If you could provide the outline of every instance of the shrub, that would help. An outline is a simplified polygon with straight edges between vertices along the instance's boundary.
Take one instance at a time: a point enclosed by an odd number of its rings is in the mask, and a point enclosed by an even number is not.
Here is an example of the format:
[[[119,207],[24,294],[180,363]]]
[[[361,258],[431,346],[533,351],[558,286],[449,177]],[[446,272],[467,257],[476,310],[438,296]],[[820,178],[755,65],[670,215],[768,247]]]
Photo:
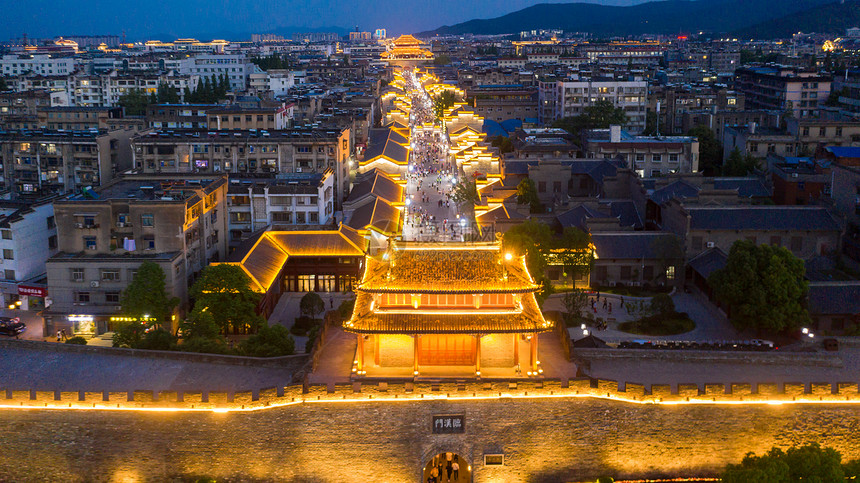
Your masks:
[[[278,325],[268,327],[262,327],[259,332],[243,342],[240,347],[242,354],[253,357],[272,357],[288,355],[292,355],[295,350],[295,342],[289,331],[285,327]]]
[[[303,315],[307,315],[315,319],[318,315],[323,313],[325,309],[325,304],[320,295],[314,292],[309,292],[302,297],[300,301],[300,310]]]
[[[689,332],[695,328],[695,323],[690,319],[686,313],[673,311],[665,313],[659,313],[633,321],[625,322],[619,325],[619,329],[622,331],[635,334],[655,336],[675,335]]]
[[[66,344],[87,345],[87,340],[83,337],[79,336],[75,336],[75,337],[70,338],[65,341]]]
[[[161,328],[153,329],[145,333],[142,339],[134,348],[152,350],[173,350],[176,344],[176,337],[169,332]]]
[[[341,318],[345,320],[350,318],[352,314],[354,308],[355,302],[355,298],[351,298],[353,299],[346,300],[342,302],[337,309]]]
[[[193,337],[183,341],[178,347],[182,352],[205,353],[227,355],[233,354],[235,351],[228,346],[223,339],[198,337]]]
[[[670,312],[674,312],[675,308],[674,302],[668,294],[657,294],[652,298],[651,303],[651,309],[654,313],[659,314],[665,314]]]

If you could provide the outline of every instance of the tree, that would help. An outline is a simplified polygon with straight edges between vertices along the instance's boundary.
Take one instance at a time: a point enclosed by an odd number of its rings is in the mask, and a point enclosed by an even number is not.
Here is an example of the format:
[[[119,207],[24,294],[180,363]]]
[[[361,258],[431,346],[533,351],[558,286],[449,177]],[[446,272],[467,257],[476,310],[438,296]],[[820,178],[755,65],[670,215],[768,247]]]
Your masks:
[[[146,325],[140,322],[134,321],[118,323],[112,338],[112,347],[118,347],[134,348],[138,347],[145,333]]]
[[[122,294],[121,303],[123,314],[141,320],[148,318],[149,324],[156,327],[169,322],[172,311],[179,303],[179,298],[169,296],[166,291],[165,274],[159,265],[150,261],[144,261],[138,268],[133,279]]]
[[[671,297],[667,294],[656,294],[652,299],[650,305],[651,310],[656,314],[667,314],[675,311],[675,307],[674,302]]]
[[[745,176],[754,171],[759,167],[759,159],[748,153],[743,156],[736,146],[730,154],[722,170],[722,174],[725,176]]]
[[[566,293],[563,298],[563,305],[565,310],[564,318],[568,326],[575,322],[578,318],[582,316],[582,311],[586,309],[588,305],[588,297],[583,290],[575,289],[570,292]]]
[[[451,64],[451,60],[450,56],[443,54],[439,55],[434,58],[434,65],[442,66],[443,65],[447,65]]]
[[[697,137],[699,144],[699,170],[706,176],[714,176],[719,172],[723,153],[722,147],[717,140],[713,131],[705,125],[700,125],[691,129],[688,133],[689,136]]]
[[[153,350],[172,350],[176,344],[176,337],[168,331],[161,328],[153,328],[146,331],[142,338],[134,348],[138,349]]]
[[[499,148],[501,154],[505,154],[513,151],[514,150],[512,142],[509,137],[499,136],[494,138],[490,145]]]
[[[542,203],[540,201],[534,181],[529,178],[525,178],[517,185],[517,204],[528,204],[530,208],[530,213],[539,213],[544,211]]]
[[[439,95],[434,98],[433,103],[434,114],[437,121],[441,120],[444,114],[444,110],[453,106],[456,101],[456,96],[451,90],[444,90]]]
[[[280,325],[269,327],[264,325],[260,328],[258,333],[249,338],[241,344],[240,349],[243,354],[252,357],[275,357],[279,356],[292,355],[295,350],[295,342],[288,330],[284,327]]]
[[[325,304],[320,295],[315,292],[309,292],[303,296],[300,301],[300,310],[303,315],[307,315],[313,319],[314,319],[325,310]]]
[[[661,131],[659,131],[659,117],[658,113],[650,111],[646,113],[646,124],[645,128],[642,133],[642,135],[649,136],[656,136],[661,134]],[[665,126],[662,127],[665,129]]]
[[[1,75],[0,76],[0,93],[9,89],[7,83],[5,79],[6,78]]]
[[[225,335],[231,330],[235,333],[242,332],[254,332],[262,322],[262,318],[256,312],[256,308],[261,296],[251,288],[251,281],[247,274],[238,266],[231,264],[215,264],[207,267],[203,270],[200,277],[189,290],[195,301],[194,310],[198,312],[206,311],[211,314],[215,322]]]
[[[167,83],[162,82],[158,84],[156,99],[157,103],[162,104],[177,104],[180,102],[180,98],[178,90],[176,87],[168,85]]]
[[[577,275],[589,273],[594,263],[594,254],[591,244],[591,234],[576,227],[565,227],[560,237],[552,239],[551,253],[552,257],[557,264],[561,264],[564,270],[565,274]]]
[[[146,111],[146,107],[150,104],[151,99],[142,89],[131,89],[119,98],[118,105],[124,108],[125,115],[140,116],[145,115]]]
[[[726,266],[714,272],[708,280],[718,299],[728,304],[731,309],[730,319],[737,329],[752,329],[774,333],[803,326],[810,322],[808,311],[803,305],[808,287],[804,279],[805,268],[803,262],[784,247],[768,245],[757,246],[753,241],[736,241],[731,247]]]
[[[803,446],[790,448],[785,452],[775,446],[763,456],[757,456],[753,453],[748,453],[739,465],[728,465],[721,476],[724,483],[786,483],[800,481],[807,481],[819,483],[842,483],[845,479],[845,469],[852,469],[848,464],[844,469],[841,463],[841,454],[832,448],[822,448],[816,443]]]
[[[460,179],[454,187],[453,191],[452,200],[462,206],[476,205],[480,203],[481,197],[476,186],[476,182],[466,179]]]
[[[180,333],[186,343],[190,339],[198,338],[207,339],[221,339],[219,326],[210,310],[196,307],[187,319],[180,324]]]
[[[583,131],[594,129],[604,129],[608,128],[612,125],[619,125],[624,126],[627,122],[627,116],[623,109],[615,106],[611,100],[605,99],[596,100],[593,105],[586,107],[581,115],[572,117],[564,118],[554,122],[553,127],[561,128],[566,130],[576,137],[580,137]]]

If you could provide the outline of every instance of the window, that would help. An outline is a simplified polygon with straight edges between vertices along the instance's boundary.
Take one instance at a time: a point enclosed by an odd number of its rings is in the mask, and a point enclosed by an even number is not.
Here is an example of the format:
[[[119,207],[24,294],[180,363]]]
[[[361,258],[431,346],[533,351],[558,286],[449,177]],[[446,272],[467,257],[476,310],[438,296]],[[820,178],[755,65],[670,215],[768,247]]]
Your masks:
[[[10,230],[4,230],[6,229],[2,230],[2,239],[9,240],[13,239],[12,238],[12,231]]]
[[[752,152],[758,152],[758,144],[756,143],[750,143],[749,146],[749,151]]]
[[[119,304],[120,302],[120,292],[112,291],[110,292],[105,292],[105,302],[108,304]]]
[[[120,273],[119,269],[102,269],[101,274],[101,281],[109,281],[113,282],[120,281]]]
[[[669,154],[669,159],[668,157],[669,162],[676,163],[679,161],[679,155],[677,154]]]
[[[48,239],[48,246],[49,250],[57,249],[58,248],[57,235],[51,235]]]
[[[90,301],[90,292],[77,292],[76,295],[76,302],[81,303],[89,303]]]
[[[667,280],[671,280],[670,281],[675,279],[675,267],[673,266],[668,266],[666,269],[666,276]]]
[[[13,260],[14,258],[13,250],[11,249],[3,249],[3,259],[6,260]]]
[[[127,276],[129,281],[133,281],[135,276],[136,276],[137,270],[138,269],[128,269],[127,272]]]
[[[97,248],[97,238],[93,236],[86,236],[88,237],[83,237],[84,245],[85,249],[90,250],[96,250]]]
[[[840,137],[843,135],[843,128],[841,127],[837,127],[835,131],[835,136]]]
[[[804,127],[802,131],[802,135],[805,136],[809,136],[809,131],[810,133],[809,127]]]
[[[645,160],[645,155],[643,154],[636,154],[635,157],[635,161],[638,162],[644,162]]]
[[[149,227],[153,227],[154,225],[154,215],[152,214],[142,214],[141,217],[141,225],[144,226]]]
[[[154,250],[155,248],[155,243],[154,236],[152,235],[146,235],[143,237],[144,243],[144,249],[147,250]]]
[[[652,162],[657,163],[662,162],[662,155],[657,154],[653,154],[652,157]]]
[[[790,243],[790,247],[791,251],[795,252],[799,252],[802,251],[803,247],[803,238],[799,236],[792,236],[791,239]]]
[[[556,193],[561,193],[562,189],[561,185],[561,181],[554,181],[553,184],[553,192]]]
[[[84,268],[71,268],[70,271],[71,281],[76,282],[83,282],[84,280]]]
[[[820,127],[819,132],[819,136],[823,137],[826,136],[826,127]]]

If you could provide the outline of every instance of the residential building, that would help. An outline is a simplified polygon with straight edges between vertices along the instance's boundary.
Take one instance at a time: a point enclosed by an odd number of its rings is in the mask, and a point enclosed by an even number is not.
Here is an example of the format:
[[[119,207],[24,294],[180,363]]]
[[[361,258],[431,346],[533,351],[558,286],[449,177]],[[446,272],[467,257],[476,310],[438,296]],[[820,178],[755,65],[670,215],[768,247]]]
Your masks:
[[[467,96],[471,105],[476,113],[487,119],[498,122],[513,119],[533,124],[537,124],[538,112],[538,94],[537,89],[514,85],[508,86],[489,86],[485,85],[467,89]]]
[[[4,55],[0,59],[0,74],[7,78],[30,73],[45,76],[67,76],[71,74],[75,71],[75,59],[70,57],[53,57],[49,55],[25,55],[10,54]]]
[[[595,248],[595,261],[590,273],[590,287],[595,288],[618,286],[671,287],[681,287],[684,281],[684,259],[671,254],[670,248],[678,242],[671,239],[677,239],[675,234],[660,232],[620,231],[618,232],[598,232],[592,234],[592,242]]]
[[[165,273],[167,296],[177,297],[180,302],[169,325],[172,333],[188,309],[188,287],[208,264],[226,259],[227,252],[227,176],[186,176],[181,180],[168,176],[132,176],[120,178],[97,190],[93,195],[81,194],[54,203],[59,252],[47,261],[48,287],[53,303],[44,313],[46,334],[64,329],[73,334],[99,334],[112,330],[111,316],[121,315],[121,294],[132,280],[141,263],[151,261],[159,265]]]
[[[183,59],[179,70],[180,74],[200,77],[219,77],[226,75],[230,83],[231,89],[237,91],[244,91],[247,87],[249,74],[262,71],[247,59],[244,54],[200,54],[195,56]]]
[[[118,173],[132,167],[132,157],[130,140],[134,132],[125,130],[107,131],[64,131],[38,130],[34,131],[11,131],[0,134],[0,165],[2,169],[1,184],[19,196],[40,197],[55,193],[78,192],[87,187],[95,187],[108,182]]]
[[[779,205],[795,205],[814,204],[829,194],[830,186],[830,163],[820,163],[809,157],[784,157],[770,154],[767,158],[767,173],[769,173],[773,189],[773,201]]]
[[[735,89],[744,94],[747,108],[775,110],[792,113],[795,118],[816,117],[820,114],[820,105],[826,101],[830,93],[832,80],[829,76],[824,76],[814,71],[807,71],[794,67],[771,65],[738,68],[735,72]]]
[[[686,134],[690,128],[685,130],[684,119],[685,114],[704,110],[706,112],[720,112],[740,110],[744,110],[744,96],[734,91],[730,91],[724,87],[716,88],[710,85],[677,85],[655,86],[651,88],[648,97],[648,111],[657,115],[659,119],[658,125],[660,133],[669,134]],[[658,113],[657,105],[661,106]]]
[[[40,108],[37,114],[39,128],[53,130],[83,131],[90,130],[107,130],[110,125],[110,119],[123,118],[123,108],[68,106],[66,107],[48,107]]]
[[[240,106],[230,106],[214,108],[207,111],[207,125],[214,130],[281,130],[287,128],[292,121],[291,106],[283,105],[278,107],[250,108],[244,108]]]
[[[610,100],[614,106],[622,109],[627,116],[626,128],[631,132],[637,133],[642,131],[646,128],[647,81],[641,80],[621,80],[594,78],[587,79],[557,80],[552,90],[539,89],[539,94],[545,96],[539,98],[541,106],[548,105],[552,106],[551,118],[539,119],[545,125],[562,118],[578,116],[584,113],[586,108],[593,105],[599,100]]]
[[[164,129],[205,129],[208,127],[207,118],[207,111],[221,107],[220,105],[210,104],[151,104],[147,106],[146,115],[146,126],[157,130]]]
[[[227,197],[229,241],[231,249],[259,230],[272,226],[277,230],[298,226],[321,226],[334,224],[334,170],[328,169],[321,173],[285,173],[274,179],[247,178],[231,179]]]
[[[21,301],[20,308],[24,310],[40,310],[44,308],[47,291],[45,283],[47,258],[57,253],[58,247],[57,231],[52,203],[57,197],[49,197],[32,201],[14,200],[0,200],[0,249],[2,253],[0,260],[0,289],[3,307]]]
[[[616,125],[606,129],[589,131],[586,135],[586,143],[584,149],[587,158],[598,158],[619,159],[625,161],[628,168],[635,170],[642,177],[652,177],[678,173],[693,173],[698,171],[699,161],[699,143],[696,138],[687,136],[634,136]]]
[[[340,203],[347,196],[349,187],[349,163],[352,150],[350,128],[337,129],[296,129],[276,131],[248,131],[244,130],[214,131],[185,130],[148,132],[137,135],[132,139],[134,167],[144,173],[225,173],[241,176],[274,176],[279,173],[323,173],[330,168],[334,170],[335,210],[340,210]]]

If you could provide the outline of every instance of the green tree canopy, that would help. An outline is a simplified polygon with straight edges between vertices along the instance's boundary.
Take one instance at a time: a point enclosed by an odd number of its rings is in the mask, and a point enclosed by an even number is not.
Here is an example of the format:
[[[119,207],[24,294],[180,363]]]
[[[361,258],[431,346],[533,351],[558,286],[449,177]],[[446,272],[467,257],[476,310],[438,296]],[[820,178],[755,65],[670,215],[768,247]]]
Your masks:
[[[699,171],[703,172],[705,176],[713,176],[719,173],[720,167],[722,163],[723,150],[714,133],[710,128],[704,125],[699,125],[689,131],[687,135],[696,137],[699,142]]]
[[[162,104],[178,104],[180,101],[179,89],[166,83],[162,82],[158,84],[156,99],[157,103]]]
[[[584,109],[583,114],[577,116],[564,118],[554,122],[553,127],[564,129],[576,137],[580,137],[584,131],[592,129],[604,129],[608,128],[612,125],[618,125],[625,126],[628,120],[626,114],[622,108],[616,107],[611,100],[605,99],[600,99]]]
[[[525,178],[517,185],[517,204],[528,204],[530,208],[530,213],[539,213],[544,211],[542,203],[540,201],[534,181],[529,178]]]
[[[315,292],[309,292],[303,296],[300,301],[300,310],[303,315],[306,315],[314,319],[325,310],[325,304],[320,295]]]
[[[745,176],[758,168],[760,163],[758,159],[749,153],[742,155],[738,148],[736,146],[731,152],[722,170],[722,174],[725,176]]]
[[[851,463],[843,467],[841,463],[841,454],[832,448],[822,448],[816,443],[803,446],[790,448],[785,452],[775,446],[763,456],[757,456],[753,453],[747,454],[740,464],[727,466],[723,473],[722,477],[723,483],[788,483],[792,482],[841,483],[845,481],[845,470],[850,468]]]
[[[206,267],[202,272],[200,277],[189,290],[195,301],[194,312],[202,312],[204,309],[211,314],[223,333],[227,334],[231,329],[235,333],[240,332],[255,331],[263,320],[255,311],[261,295],[251,289],[251,281],[247,275],[240,267],[230,264],[217,264]]]
[[[117,104],[124,108],[125,115],[138,116],[145,115],[147,106],[151,103],[152,99],[141,89],[132,89],[120,97]]]
[[[166,291],[165,274],[159,265],[150,261],[145,261],[138,268],[133,279],[123,293],[121,299],[122,313],[130,317],[142,319],[148,316],[152,321],[152,325],[168,324],[173,310],[179,303],[179,299],[175,297],[169,297]]]
[[[714,290],[718,299],[729,304],[731,308],[731,322],[739,329],[752,329],[774,333],[808,324],[810,320],[804,301],[808,288],[804,278],[805,268],[802,261],[785,248],[771,245],[757,245],[751,241],[744,240],[735,242],[730,250],[726,267],[716,271],[709,277],[708,282]]]
[[[445,54],[441,54],[437,56],[436,56],[433,61],[434,65],[447,65],[451,64],[451,57]]]
[[[477,189],[476,181],[465,179],[459,179],[455,185],[453,191],[452,200],[461,206],[476,205],[482,201]]]
[[[505,136],[498,136],[492,140],[491,145],[495,147],[499,148],[501,154],[511,153],[514,150],[512,142],[510,138]]]
[[[288,69],[291,67],[288,60],[280,54],[276,53],[272,53],[271,55],[263,57],[255,57],[251,59],[251,62],[258,65],[263,71],[267,71],[271,69]]]
[[[288,330],[284,326],[277,325],[270,327],[264,325],[260,328],[258,333],[252,336],[242,343],[239,350],[245,355],[253,357],[275,357],[279,356],[292,355],[295,350],[295,342]]]
[[[433,109],[435,117],[438,122],[444,116],[444,110],[454,105],[456,101],[456,97],[453,91],[448,90],[444,90],[433,99]]]

